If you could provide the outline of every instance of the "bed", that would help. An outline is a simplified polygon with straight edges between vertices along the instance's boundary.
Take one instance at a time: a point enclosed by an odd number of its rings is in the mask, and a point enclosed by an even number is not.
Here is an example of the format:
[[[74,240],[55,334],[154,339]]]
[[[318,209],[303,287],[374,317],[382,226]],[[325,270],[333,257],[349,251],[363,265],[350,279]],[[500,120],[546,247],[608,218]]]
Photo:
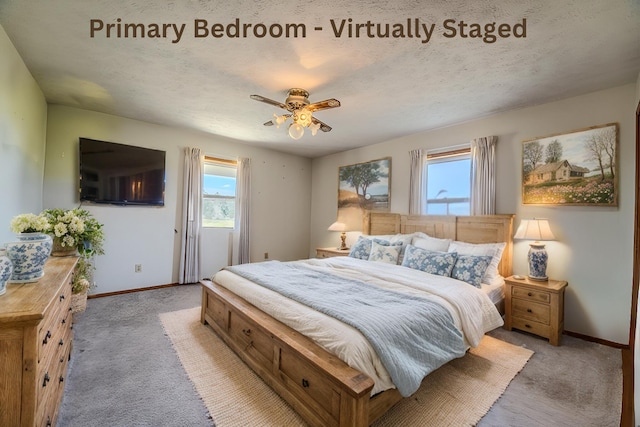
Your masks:
[[[247,278],[229,279],[235,274],[224,270],[215,276],[213,281],[202,281],[203,292],[201,318],[202,323],[209,325],[260,377],[292,406],[310,425],[325,426],[368,426],[404,397],[397,389],[384,383],[384,379],[366,368],[356,369],[348,354],[323,343],[321,339],[302,328],[300,333],[289,319],[277,320],[280,303],[274,303],[261,309],[257,308],[271,291],[251,283]],[[469,217],[437,216],[414,216],[371,212],[364,220],[364,235],[417,235],[423,233],[434,238],[474,244],[504,243],[498,268],[499,274],[505,277],[511,274],[512,232],[513,215],[500,215]],[[326,260],[309,260],[305,268],[323,269],[328,267],[343,269],[344,274],[357,276],[364,273],[357,270],[365,262],[355,259],[330,259]],[[394,266],[390,276],[403,276],[396,273],[406,270],[408,275],[421,273],[399,266]],[[383,279],[386,273],[378,263],[372,263],[370,270],[378,271]],[[327,333],[334,328],[330,325],[317,328]],[[311,317],[311,324],[324,325],[321,321]],[[476,343],[477,335],[469,343],[465,334],[466,346]],[[349,336],[349,332],[338,330],[334,334]],[[239,287],[228,282],[240,282]],[[289,317],[308,317],[304,314]],[[462,319],[456,319],[457,326]]]

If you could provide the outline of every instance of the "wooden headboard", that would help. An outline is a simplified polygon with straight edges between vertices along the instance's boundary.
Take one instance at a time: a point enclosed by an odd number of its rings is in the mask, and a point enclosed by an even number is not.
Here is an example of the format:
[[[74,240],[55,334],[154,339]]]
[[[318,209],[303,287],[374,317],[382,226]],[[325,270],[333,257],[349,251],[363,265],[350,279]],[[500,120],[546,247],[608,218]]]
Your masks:
[[[368,235],[405,234],[416,232],[422,232],[432,237],[449,239],[471,243],[495,243],[502,242],[506,243],[501,262],[498,268],[501,275],[508,278],[512,273],[512,259],[513,243],[512,239],[514,214],[489,215],[481,216],[448,216],[426,215],[406,215],[402,214],[369,212],[364,216],[363,233]]]

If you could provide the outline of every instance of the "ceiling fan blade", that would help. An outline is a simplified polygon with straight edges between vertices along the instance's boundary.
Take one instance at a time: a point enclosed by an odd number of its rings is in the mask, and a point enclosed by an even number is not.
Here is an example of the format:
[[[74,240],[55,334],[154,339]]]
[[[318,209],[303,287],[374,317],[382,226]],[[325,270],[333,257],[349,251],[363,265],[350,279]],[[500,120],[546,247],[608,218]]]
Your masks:
[[[254,100],[262,102],[279,107],[286,110],[287,109],[286,105],[280,102],[267,98],[263,97],[259,95],[250,95],[250,98]]]
[[[312,122],[315,124],[320,124],[320,130],[322,130],[324,132],[330,132],[332,129],[332,127],[331,127],[325,123],[319,120],[315,117],[312,117]]]
[[[327,109],[339,107],[341,106],[340,101],[334,98],[331,98],[326,100],[310,104],[305,108],[307,108],[313,112],[322,110]]]
[[[262,125],[267,126],[272,126],[274,125],[273,120],[272,122],[271,120],[266,122]]]

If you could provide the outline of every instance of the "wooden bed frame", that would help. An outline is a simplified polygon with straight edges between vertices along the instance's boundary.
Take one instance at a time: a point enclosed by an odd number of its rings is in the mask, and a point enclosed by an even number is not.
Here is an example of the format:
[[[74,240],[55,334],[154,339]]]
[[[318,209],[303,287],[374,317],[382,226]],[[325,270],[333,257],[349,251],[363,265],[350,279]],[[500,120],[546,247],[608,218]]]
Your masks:
[[[403,397],[394,388],[370,397],[374,382],[370,377],[354,369],[304,336],[273,318],[230,291],[214,282],[203,280],[201,322],[208,325],[275,391],[292,406],[301,417],[312,426],[323,426],[362,427],[370,425]],[[364,222],[364,233],[370,235],[423,232],[434,237],[445,238],[473,243],[488,243],[507,242],[498,271],[505,277],[511,275],[512,261],[512,227],[513,215],[469,216],[416,216],[381,213],[369,213]]]

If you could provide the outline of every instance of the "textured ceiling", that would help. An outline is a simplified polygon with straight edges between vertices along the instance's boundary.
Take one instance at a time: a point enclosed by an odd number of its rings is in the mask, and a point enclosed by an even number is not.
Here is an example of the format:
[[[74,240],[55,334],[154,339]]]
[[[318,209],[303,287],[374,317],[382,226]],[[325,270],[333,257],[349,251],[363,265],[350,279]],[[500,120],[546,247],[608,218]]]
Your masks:
[[[640,2],[637,0],[276,1],[0,0],[0,22],[51,104],[66,105],[155,123],[206,131],[255,145],[312,157],[371,144],[516,108],[537,104],[636,81],[640,71]],[[261,125],[283,110],[250,99],[252,93],[283,102],[290,87],[302,87],[310,92],[310,102],[338,98],[342,107],[317,112],[316,117],[334,128],[330,133],[307,134],[300,141],[288,138],[286,129]],[[487,44],[480,36],[488,23],[503,24],[503,33],[511,35]],[[141,24],[146,37],[124,37],[124,24]],[[173,26],[167,25],[166,37],[152,37],[155,25],[173,24],[183,29],[179,42]],[[526,23],[526,37],[513,37],[513,25]],[[378,23],[384,35],[388,23],[390,34],[398,37],[377,37]],[[356,37],[356,24],[372,23]],[[239,22],[241,37],[229,37]],[[222,37],[211,36],[212,29],[222,28]],[[299,24],[297,38],[289,24]],[[265,28],[273,33],[258,37]],[[106,33],[107,24],[112,25],[110,37]],[[244,24],[252,24],[242,36]],[[426,42],[425,28],[432,33]],[[278,32],[291,31],[288,38]]]

